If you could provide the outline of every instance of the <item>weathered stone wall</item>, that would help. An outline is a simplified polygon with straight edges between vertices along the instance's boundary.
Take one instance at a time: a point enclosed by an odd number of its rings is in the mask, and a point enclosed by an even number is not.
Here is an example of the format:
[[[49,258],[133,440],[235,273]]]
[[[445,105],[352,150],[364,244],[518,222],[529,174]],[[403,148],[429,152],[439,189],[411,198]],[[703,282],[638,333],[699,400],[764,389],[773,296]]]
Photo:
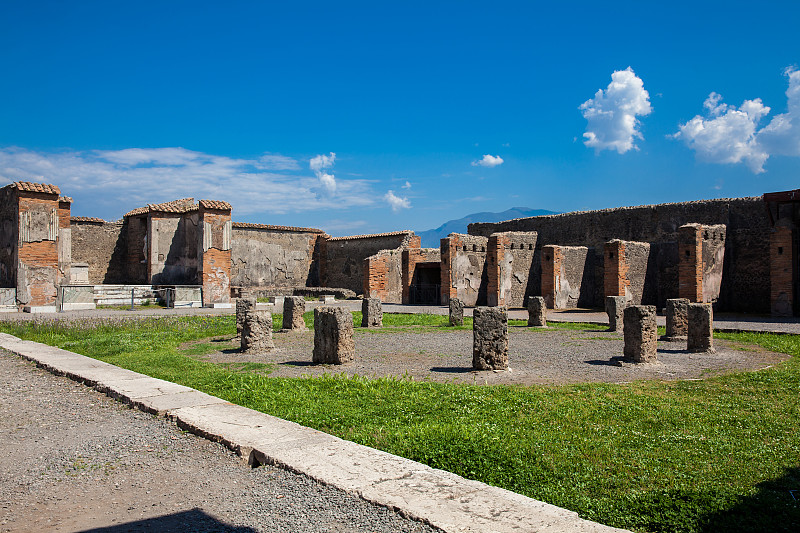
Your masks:
[[[605,257],[604,261],[605,269],[604,281],[605,291],[605,296],[623,296],[630,305],[638,305],[655,303],[656,274],[651,266],[651,245],[647,243],[627,241],[615,239],[605,244],[604,249]]]
[[[488,276],[487,299],[488,304],[519,308],[525,307],[526,297],[538,292],[539,283],[535,283],[535,276],[530,276],[535,254],[537,236],[536,232],[504,232],[494,234],[488,238],[487,272]]]
[[[198,280],[198,274],[200,269],[197,244],[200,236],[198,227],[199,217],[197,211],[176,216],[168,213],[153,214],[148,221],[149,228],[148,235],[151,241],[149,245],[149,276],[152,284],[169,285],[197,284]]]
[[[324,243],[320,250],[321,261],[320,268],[321,285],[327,287],[335,287],[346,288],[354,291],[358,294],[364,294],[364,269],[365,259],[376,254],[380,251],[401,248],[420,248],[419,239],[410,230],[392,233],[332,238],[324,239]],[[399,282],[397,286],[399,296],[401,293],[401,286]],[[398,265],[401,260],[398,255]]]
[[[198,244],[200,279],[203,288],[202,299],[205,306],[230,303],[231,269],[231,240],[232,236],[231,207],[229,203],[217,201],[201,200],[199,204],[200,238]]]
[[[602,292],[597,292],[595,261],[594,251],[586,247],[547,245],[542,252],[542,277],[541,288],[547,307],[558,309],[581,307],[596,307],[600,306],[598,298],[602,298]]]
[[[58,238],[59,231],[58,212],[58,189],[54,187],[49,193],[25,191],[18,192],[19,204],[19,245],[17,253],[17,298],[21,304],[32,306],[54,306],[57,296],[57,288],[63,279],[63,275],[58,268],[59,261]]]
[[[255,289],[294,288],[319,285],[319,276],[318,263],[315,259],[315,251],[319,237],[325,234],[320,230],[309,228],[297,228],[239,223],[233,222],[232,253],[232,285]]]
[[[402,259],[403,249],[394,249],[392,250],[382,250],[364,260],[364,278],[363,293],[366,298],[377,298],[386,303],[402,303],[403,286],[402,267]]]
[[[126,234],[126,247],[127,251],[125,263],[126,279],[127,283],[138,284],[144,284],[148,282],[148,274],[147,253],[148,245],[147,240],[148,222],[146,216],[134,216],[125,218],[122,231]]]
[[[72,217],[71,224],[71,253],[73,262],[88,264],[89,284],[122,284],[128,281],[127,273],[126,256],[128,247],[125,226],[122,222],[106,222],[99,219],[91,219],[80,217]]]
[[[402,303],[407,304],[411,303],[411,296],[412,286],[418,287],[421,285],[439,285],[441,282],[441,250],[436,248],[408,248],[403,250],[402,255]]]
[[[18,247],[18,203],[15,190],[10,187],[2,187],[0,191],[0,287],[11,288],[16,288],[17,251]]]
[[[466,306],[487,305],[488,275],[486,263],[488,237],[451,233],[448,237],[441,239],[441,280],[442,304],[447,304],[450,298],[459,298]]]
[[[677,297],[678,227],[688,223],[699,223],[705,225],[725,224],[726,228],[725,252],[718,304],[720,309],[734,311],[769,312],[769,240],[770,222],[761,196],[744,198],[708,200],[693,202],[620,208],[518,219],[497,223],[471,223],[468,230],[471,235],[487,237],[493,233],[504,231],[537,231],[539,245],[551,244],[585,246],[595,249],[596,259],[602,264],[603,243],[616,239],[651,243],[651,252],[657,274],[654,302],[661,308],[667,299]]]

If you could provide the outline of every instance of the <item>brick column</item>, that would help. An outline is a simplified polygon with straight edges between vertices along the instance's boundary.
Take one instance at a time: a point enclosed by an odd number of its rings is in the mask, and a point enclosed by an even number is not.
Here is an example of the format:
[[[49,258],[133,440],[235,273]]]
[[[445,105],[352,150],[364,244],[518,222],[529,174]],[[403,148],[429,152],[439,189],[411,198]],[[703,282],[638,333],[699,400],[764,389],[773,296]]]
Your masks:
[[[698,224],[688,224],[680,227],[678,231],[679,265],[678,271],[679,275],[679,298],[684,298],[692,302],[703,302],[703,280],[702,227]]]
[[[447,306],[451,298],[457,298],[457,289],[453,287],[452,278],[452,262],[456,255],[456,251],[461,244],[460,239],[456,236],[440,239],[441,266],[441,303]]]
[[[793,316],[793,267],[792,232],[791,228],[783,226],[776,226],[770,234],[770,303],[772,316]]]
[[[626,297],[630,283],[628,276],[628,266],[625,255],[625,242],[620,240],[615,239],[604,244],[604,296],[621,296]]]
[[[363,278],[363,285],[364,295],[367,299],[368,297],[379,298],[382,302],[388,298],[387,283],[389,257],[379,254],[375,255],[364,259]]]
[[[487,301],[489,306],[505,306],[506,302],[505,294],[502,289],[502,279],[503,273],[501,264],[505,255],[505,251],[510,245],[510,238],[504,235],[494,234],[489,237],[487,247],[487,271],[488,275],[487,290]]]
[[[58,206],[59,234],[58,232],[58,266],[61,279],[61,283],[70,283],[71,249],[71,229],[70,224],[72,198],[63,196],[59,197]]]
[[[231,248],[232,233],[231,220],[231,205],[225,202],[208,200],[200,200],[199,205],[200,242],[199,275],[203,290],[203,305],[207,307],[219,307],[230,306]]]
[[[59,267],[59,201],[60,190],[53,185],[25,182],[17,182],[11,185],[16,190],[18,214],[17,286],[17,299],[28,311],[55,311],[58,287],[63,280]]]
[[[562,252],[560,246],[552,245],[542,246],[541,259],[541,292],[546,304],[547,308],[554,309],[556,304],[556,294],[560,289],[562,265]]]

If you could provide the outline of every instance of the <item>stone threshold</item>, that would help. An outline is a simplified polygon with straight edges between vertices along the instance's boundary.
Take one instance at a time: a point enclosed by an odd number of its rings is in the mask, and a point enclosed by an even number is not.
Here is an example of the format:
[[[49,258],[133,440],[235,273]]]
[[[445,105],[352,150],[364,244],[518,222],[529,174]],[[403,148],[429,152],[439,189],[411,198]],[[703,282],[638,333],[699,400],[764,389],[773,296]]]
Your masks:
[[[236,405],[187,387],[120,368],[110,364],[64,350],[0,333],[0,347],[31,361],[54,374],[66,376],[93,388],[142,411],[167,418],[183,429],[226,446],[235,452],[251,467],[268,463],[306,476],[447,532],[519,532],[563,532],[608,533],[625,531],[582,519],[574,512],[397,456],[361,445],[288,421]]]

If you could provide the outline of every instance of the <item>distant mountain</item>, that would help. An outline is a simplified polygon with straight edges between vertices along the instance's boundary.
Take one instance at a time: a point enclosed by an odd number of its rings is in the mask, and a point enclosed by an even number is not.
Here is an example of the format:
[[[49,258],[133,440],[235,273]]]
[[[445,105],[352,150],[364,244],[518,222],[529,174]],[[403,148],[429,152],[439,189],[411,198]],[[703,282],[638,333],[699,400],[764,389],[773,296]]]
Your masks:
[[[498,222],[512,219],[544,215],[557,214],[556,212],[540,209],[533,209],[525,207],[514,207],[505,211],[497,213],[491,212],[481,212],[467,215],[462,218],[448,221],[438,228],[424,231],[416,231],[415,233],[421,237],[422,247],[432,248],[438,248],[440,245],[440,239],[445,237],[451,233],[466,233],[468,224],[476,222]]]

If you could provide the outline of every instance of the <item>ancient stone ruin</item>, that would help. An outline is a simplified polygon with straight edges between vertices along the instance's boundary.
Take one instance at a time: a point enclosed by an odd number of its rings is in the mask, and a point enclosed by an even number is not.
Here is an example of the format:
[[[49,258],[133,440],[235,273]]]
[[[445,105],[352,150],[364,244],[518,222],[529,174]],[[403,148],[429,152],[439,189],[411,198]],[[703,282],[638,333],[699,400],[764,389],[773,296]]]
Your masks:
[[[462,326],[464,321],[464,303],[457,298],[452,298],[449,302],[449,326]]]
[[[665,312],[666,316],[666,329],[665,340],[674,341],[687,339],[688,331],[688,308],[689,300],[684,298],[667,299]]]
[[[710,304],[694,303],[688,304],[688,327],[687,350],[690,352],[704,352],[713,353],[715,350],[713,344],[713,311]]]
[[[303,316],[305,312],[305,298],[301,296],[295,296],[293,297],[286,297],[284,300],[282,329],[290,331],[305,331],[307,328]]]
[[[657,337],[656,310],[655,306],[636,305],[625,308],[624,313],[624,360],[633,363],[653,363],[657,361]]]
[[[241,338],[241,351],[246,354],[257,354],[266,353],[274,349],[272,330],[273,325],[272,316],[268,311],[251,309],[246,314],[244,320]]]
[[[353,336],[353,323],[352,314],[346,309],[338,307],[319,307],[314,310],[314,337],[313,362],[317,364],[343,364],[353,361],[355,357],[355,350]]]
[[[609,327],[609,331],[622,333],[624,326],[624,311],[628,304],[624,296],[607,296],[605,300],[605,309],[608,317]]]
[[[547,327],[546,316],[546,306],[544,298],[540,296],[531,296],[528,300],[528,326]]]
[[[236,338],[241,340],[247,313],[256,309],[257,302],[256,298],[240,298],[236,300],[235,316],[237,333]]]
[[[506,370],[508,366],[508,325],[507,310],[502,307],[475,307],[473,314],[473,369],[480,370]]]
[[[383,317],[381,300],[378,298],[364,298],[362,301],[362,327],[382,327],[382,315]]]

